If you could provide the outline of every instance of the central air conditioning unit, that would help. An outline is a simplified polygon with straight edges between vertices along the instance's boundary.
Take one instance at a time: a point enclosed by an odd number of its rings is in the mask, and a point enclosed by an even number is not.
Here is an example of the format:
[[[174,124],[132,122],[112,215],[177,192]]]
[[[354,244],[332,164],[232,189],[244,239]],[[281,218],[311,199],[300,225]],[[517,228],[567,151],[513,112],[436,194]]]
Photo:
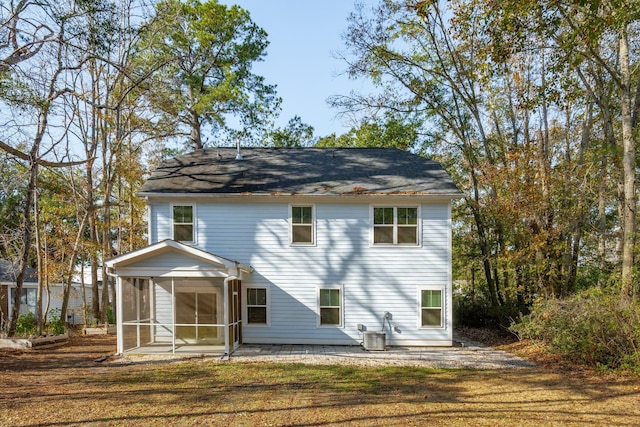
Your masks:
[[[384,332],[376,332],[370,331],[372,332],[364,332],[363,335],[364,336],[363,343],[364,349],[370,351],[385,351],[385,337],[386,337]]]

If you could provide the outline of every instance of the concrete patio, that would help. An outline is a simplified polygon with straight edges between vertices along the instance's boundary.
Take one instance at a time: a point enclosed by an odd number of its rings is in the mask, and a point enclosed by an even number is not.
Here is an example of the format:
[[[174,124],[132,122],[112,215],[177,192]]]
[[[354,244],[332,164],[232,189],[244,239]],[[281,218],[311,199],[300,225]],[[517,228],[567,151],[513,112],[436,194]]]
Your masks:
[[[283,363],[327,364],[339,364],[369,366],[416,366],[438,368],[495,369],[514,369],[535,367],[533,363],[512,354],[463,339],[458,338],[454,347],[386,347],[385,351],[367,351],[358,346],[304,345],[242,345],[239,349],[232,353],[229,359],[231,363],[256,363],[260,362]]]
[[[518,369],[535,367],[534,363],[504,351],[495,349],[454,334],[454,347],[413,347],[387,346],[384,351],[366,351],[362,346],[316,345],[295,345],[243,344],[230,355],[224,355],[224,350],[220,347],[187,345],[176,347],[176,354],[171,354],[170,346],[145,346],[123,355],[112,358],[110,362],[121,364],[158,363],[192,359],[207,360],[223,363],[296,363],[321,365],[386,366],[412,366],[432,368],[471,369]]]

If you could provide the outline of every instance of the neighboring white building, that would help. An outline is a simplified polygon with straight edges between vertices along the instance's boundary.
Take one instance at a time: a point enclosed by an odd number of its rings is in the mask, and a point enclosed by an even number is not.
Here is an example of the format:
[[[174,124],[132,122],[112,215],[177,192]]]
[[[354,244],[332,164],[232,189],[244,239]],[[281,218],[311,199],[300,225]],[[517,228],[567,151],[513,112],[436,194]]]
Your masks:
[[[13,301],[16,289],[16,280],[17,272],[15,266],[8,261],[0,259],[0,321],[5,321],[9,318],[13,305]],[[29,312],[35,314],[37,310],[37,301],[38,279],[36,270],[29,267],[21,292],[20,314],[25,314]],[[66,316],[66,322],[72,324],[85,324],[82,297],[80,283],[72,283]],[[63,285],[59,283],[53,283],[49,285],[49,294],[45,291],[43,295],[42,306],[45,310],[50,294],[49,313],[53,310],[60,310],[62,306],[63,292]],[[85,295],[89,308],[91,303],[92,293],[90,284],[85,284]]]
[[[438,163],[398,149],[289,149],[262,148],[236,149],[202,149],[164,162],[145,183],[138,194],[148,200],[150,246],[105,262],[111,274],[117,278],[118,352],[135,351],[219,350],[229,353],[242,343],[338,344],[355,346],[363,341],[363,332],[385,332],[387,345],[452,345],[451,200],[463,196]]]

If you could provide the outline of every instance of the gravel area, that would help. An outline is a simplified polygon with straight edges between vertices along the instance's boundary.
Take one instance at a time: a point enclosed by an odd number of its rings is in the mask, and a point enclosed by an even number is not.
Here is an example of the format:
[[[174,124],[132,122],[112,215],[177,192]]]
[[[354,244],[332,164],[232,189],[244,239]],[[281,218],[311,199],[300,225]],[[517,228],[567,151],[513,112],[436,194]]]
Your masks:
[[[223,363],[300,363],[316,365],[325,365],[334,364],[360,366],[414,366],[436,368],[471,369],[519,369],[535,367],[533,363],[512,354],[461,338],[457,338],[455,347],[388,347],[383,351],[367,351],[359,346],[303,345],[260,345],[244,344],[227,358],[222,358],[218,355],[128,355],[111,358],[110,363],[122,364],[157,363],[198,359]]]

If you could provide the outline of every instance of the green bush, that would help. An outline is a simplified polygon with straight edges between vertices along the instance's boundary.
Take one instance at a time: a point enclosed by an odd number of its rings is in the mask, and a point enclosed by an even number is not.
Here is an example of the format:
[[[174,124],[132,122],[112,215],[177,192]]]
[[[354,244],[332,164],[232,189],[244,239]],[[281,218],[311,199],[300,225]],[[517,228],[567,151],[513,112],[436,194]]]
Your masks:
[[[110,305],[107,309],[107,320],[108,324],[115,324],[115,316],[113,312],[113,310],[111,306]]]
[[[541,300],[534,304],[531,314],[521,318],[520,322],[511,326],[511,330],[523,338],[544,341],[551,350],[560,354],[567,359],[606,369],[613,368],[621,368],[640,371],[640,304],[622,300],[617,293],[596,288],[592,288],[564,300],[555,299]]]
[[[47,324],[47,332],[56,335],[65,334],[65,324],[61,317],[60,313],[60,309],[52,309],[47,316],[49,320]]]
[[[485,327],[491,327],[495,328],[504,327],[508,327],[512,322],[514,318],[518,318],[519,314],[517,309],[514,305],[508,304],[497,307],[492,307],[489,301],[485,298],[478,296],[472,297],[468,295],[455,295],[453,301],[454,322],[456,326]]]
[[[17,320],[15,331],[15,335],[25,337],[37,334],[37,323],[36,318],[34,314],[30,312],[20,315]]]

